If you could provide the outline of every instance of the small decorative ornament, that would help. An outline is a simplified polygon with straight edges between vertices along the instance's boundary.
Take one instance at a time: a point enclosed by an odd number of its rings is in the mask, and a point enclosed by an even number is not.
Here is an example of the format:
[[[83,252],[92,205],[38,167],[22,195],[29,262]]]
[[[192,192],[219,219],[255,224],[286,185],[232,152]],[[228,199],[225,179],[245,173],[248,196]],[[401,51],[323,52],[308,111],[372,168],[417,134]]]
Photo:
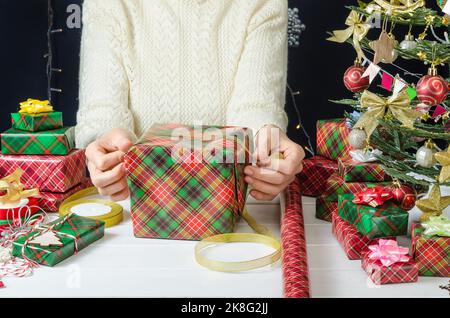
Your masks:
[[[353,150],[349,152],[349,153],[353,160],[363,163],[370,163],[378,161],[377,156],[380,156],[384,154],[379,150],[378,149],[370,150],[372,149],[368,149],[366,150]]]
[[[362,129],[358,128],[354,128],[349,134],[348,139],[348,141],[353,150],[362,150],[366,148],[368,144],[367,141],[367,136],[366,132]]]
[[[439,152],[435,154],[435,159],[441,164],[442,168],[439,177],[439,182],[442,183],[446,183],[450,178],[450,147],[444,152]]]
[[[43,247],[54,246],[63,246],[63,244],[54,231],[48,231],[42,234],[43,235],[38,236],[29,242],[31,244],[35,244],[39,245]]]
[[[420,218],[421,222],[429,221],[430,217],[442,215],[443,211],[450,205],[450,196],[442,197],[439,185],[434,185],[428,197],[424,199],[419,200],[416,204],[419,209],[424,213]]]
[[[384,9],[392,14],[401,14],[414,12],[417,9],[425,6],[425,0],[388,0],[390,1],[382,0],[375,0],[375,3],[382,7]]]
[[[428,114],[429,110],[430,112],[431,106],[424,103],[420,103],[416,106],[416,110],[421,113],[424,114]]]
[[[399,48],[403,50],[412,50],[416,48],[417,47],[417,43],[415,40],[414,36],[412,34],[408,34],[404,37],[406,38],[399,44]],[[410,59],[408,58],[407,58],[405,59]]]
[[[403,185],[398,182],[394,182],[394,183],[391,189],[392,194],[393,198],[392,197],[393,202],[397,203],[403,210],[408,211],[414,208],[416,203],[417,198],[417,194],[415,190],[407,185]]]
[[[416,160],[418,165],[425,168],[431,168],[436,164],[435,153],[436,153],[435,144],[430,140],[429,140],[420,148],[419,148],[416,154]]]
[[[345,73],[343,78],[345,86],[348,90],[355,93],[365,91],[370,85],[369,77],[362,77],[366,70],[366,69],[359,64],[360,63],[355,63],[355,65],[348,68]]]
[[[369,45],[374,51],[375,53],[373,64],[378,64],[381,62],[388,64],[390,64],[394,62],[398,56],[398,52],[394,49],[397,45],[398,47],[398,43],[393,35],[389,35],[384,29],[380,35],[379,39],[376,41],[370,42]]]
[[[449,92],[448,83],[442,77],[437,74],[437,69],[433,67],[429,69],[428,74],[421,78],[416,87],[418,99],[423,103],[430,106],[435,106],[442,103],[447,97]]]

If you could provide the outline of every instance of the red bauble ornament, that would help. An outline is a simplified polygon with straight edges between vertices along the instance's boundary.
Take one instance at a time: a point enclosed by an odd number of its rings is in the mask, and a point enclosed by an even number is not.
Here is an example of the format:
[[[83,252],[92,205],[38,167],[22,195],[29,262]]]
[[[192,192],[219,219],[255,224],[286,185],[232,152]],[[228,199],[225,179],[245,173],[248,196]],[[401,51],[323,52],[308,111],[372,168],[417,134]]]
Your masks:
[[[412,188],[408,186],[404,185],[398,185],[400,186],[396,186],[392,187],[392,194],[393,198],[392,199],[395,203],[399,204],[400,208],[407,211],[411,210],[415,206],[417,198],[417,194],[415,190]]]
[[[355,65],[348,68],[345,73],[343,78],[345,86],[348,90],[355,93],[364,91],[365,90],[370,86],[369,77],[370,76],[362,77],[362,76],[366,70],[366,69],[358,64],[355,64]]]
[[[449,92],[448,84],[442,77],[438,75],[436,69],[430,69],[428,74],[421,78],[416,87],[418,99],[423,103],[430,106],[435,106],[442,103],[447,97]]]

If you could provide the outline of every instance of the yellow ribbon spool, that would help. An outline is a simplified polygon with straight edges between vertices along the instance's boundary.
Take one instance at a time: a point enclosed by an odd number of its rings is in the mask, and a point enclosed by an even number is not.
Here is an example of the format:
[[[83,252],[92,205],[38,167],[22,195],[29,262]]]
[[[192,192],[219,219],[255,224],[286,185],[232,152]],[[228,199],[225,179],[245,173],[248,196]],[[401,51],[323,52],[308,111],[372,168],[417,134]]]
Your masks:
[[[111,211],[107,213],[102,215],[91,216],[87,217],[94,220],[99,220],[105,222],[105,227],[109,228],[119,224],[123,221],[123,207],[116,203],[110,201],[99,199],[85,199],[86,197],[99,194],[97,188],[91,187],[80,191],[67,198],[62,204],[59,209],[59,215],[64,216],[71,213],[72,208],[78,205],[92,203],[105,205],[110,207]]]

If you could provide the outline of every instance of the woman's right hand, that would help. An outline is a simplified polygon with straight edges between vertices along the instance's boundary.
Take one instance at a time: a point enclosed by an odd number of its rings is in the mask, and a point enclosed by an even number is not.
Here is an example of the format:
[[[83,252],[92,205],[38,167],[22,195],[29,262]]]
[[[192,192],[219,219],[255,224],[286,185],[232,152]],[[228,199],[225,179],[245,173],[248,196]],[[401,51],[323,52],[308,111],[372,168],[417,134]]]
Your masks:
[[[88,162],[88,168],[90,172],[92,182],[101,195],[110,196],[113,201],[120,201],[129,198],[129,192],[126,177],[126,173],[123,164],[125,154],[133,145],[131,136],[127,131],[120,129],[113,129],[100,137],[89,145],[86,150],[86,154]]]

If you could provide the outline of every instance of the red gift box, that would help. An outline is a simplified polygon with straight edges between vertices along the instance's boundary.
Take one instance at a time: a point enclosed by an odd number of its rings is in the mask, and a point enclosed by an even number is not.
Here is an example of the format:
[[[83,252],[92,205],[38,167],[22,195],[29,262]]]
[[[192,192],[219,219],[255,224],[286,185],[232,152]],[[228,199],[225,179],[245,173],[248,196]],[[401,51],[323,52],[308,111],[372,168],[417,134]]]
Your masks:
[[[360,234],[356,228],[350,224],[340,218],[337,213],[332,213],[332,232],[335,236],[343,248],[349,260],[360,260],[364,252],[368,251],[368,246],[375,244],[378,244],[379,239],[370,239]],[[388,239],[396,240],[396,238],[389,237]]]
[[[321,156],[315,156],[308,159],[303,160],[303,171],[299,174],[298,178],[302,189],[302,194],[306,196],[316,197],[321,195],[325,193],[327,186],[327,181],[330,176],[334,173],[338,171],[338,166],[336,162]]]
[[[79,191],[92,186],[90,179],[86,178],[82,182],[74,187],[68,191],[64,193],[41,192],[39,199],[39,206],[44,210],[48,212],[58,212],[60,205],[69,197]]]
[[[81,182],[86,176],[86,159],[84,150],[73,150],[66,156],[17,155],[0,155],[0,176],[4,176],[9,175],[20,167],[24,172],[21,179],[22,184],[27,188],[37,188],[41,191],[46,192],[63,193],[69,190]]]
[[[407,283],[417,282],[418,278],[418,267],[416,262],[411,258],[406,262],[402,262],[396,263],[390,266],[383,266],[379,260],[371,260],[368,256],[372,253],[369,251],[365,251],[362,256],[362,267],[376,285]]]

